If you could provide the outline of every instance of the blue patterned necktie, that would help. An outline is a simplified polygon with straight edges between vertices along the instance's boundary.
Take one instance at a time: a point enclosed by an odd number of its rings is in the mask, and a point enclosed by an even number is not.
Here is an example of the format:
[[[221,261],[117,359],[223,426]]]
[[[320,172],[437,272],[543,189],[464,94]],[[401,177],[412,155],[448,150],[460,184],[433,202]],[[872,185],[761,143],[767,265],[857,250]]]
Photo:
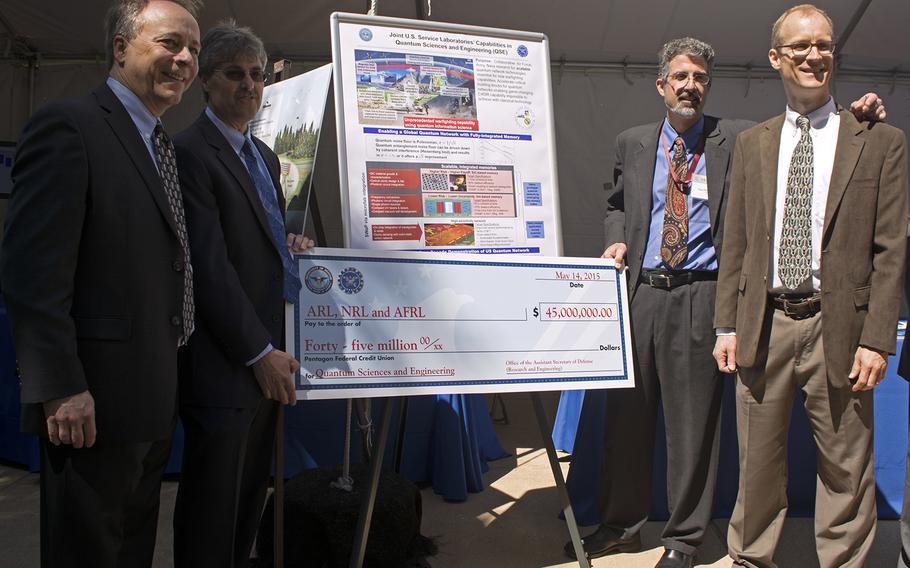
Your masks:
[[[811,227],[812,199],[814,176],[814,156],[812,139],[810,135],[810,122],[808,117],[800,115],[795,122],[802,135],[792,154],[788,175],[781,235],[778,254],[778,274],[784,286],[794,290],[810,277],[811,273],[812,234]]]
[[[154,129],[152,139],[154,151],[159,172],[170,210],[174,218],[178,238],[183,258],[183,299],[181,311],[183,328],[182,333],[178,341],[178,346],[186,345],[187,341],[194,331],[194,322],[195,314],[193,284],[193,273],[187,236],[182,193],[179,183],[174,148],[169,138],[159,123]]]
[[[286,244],[286,234],[275,187],[271,179],[260,166],[251,143],[247,138],[241,152],[247,169],[250,174],[258,193],[263,206],[274,241],[282,260],[284,276],[284,298],[289,302],[296,304],[301,287],[297,265]]]

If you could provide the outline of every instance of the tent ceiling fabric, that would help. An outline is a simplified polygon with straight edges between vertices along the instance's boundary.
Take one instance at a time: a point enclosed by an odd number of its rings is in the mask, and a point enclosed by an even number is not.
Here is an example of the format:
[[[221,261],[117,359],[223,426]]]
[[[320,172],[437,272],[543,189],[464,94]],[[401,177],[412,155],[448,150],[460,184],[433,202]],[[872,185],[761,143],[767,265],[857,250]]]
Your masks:
[[[782,11],[795,3],[791,0],[587,0],[527,0],[495,3],[487,0],[433,0],[430,20],[543,32],[549,35],[551,58],[573,61],[654,63],[658,46],[669,39],[689,34],[712,43],[718,52],[718,64],[766,66],[771,24]],[[203,30],[230,16],[253,29],[264,38],[270,54],[288,56],[300,60],[325,61],[330,55],[328,16],[334,11],[366,12],[366,1],[207,0],[200,19]],[[16,35],[27,40],[45,58],[103,58],[104,44],[101,30],[106,2],[0,0],[0,12]],[[841,57],[845,67],[869,67],[884,71],[910,71],[910,35],[905,32],[910,18],[910,3],[906,0],[872,0]],[[863,0],[826,0],[817,3],[830,14],[840,33],[846,26]],[[379,0],[379,13],[387,16],[415,18],[418,10],[415,0]],[[0,37],[0,49],[4,49],[9,33],[5,29]]]

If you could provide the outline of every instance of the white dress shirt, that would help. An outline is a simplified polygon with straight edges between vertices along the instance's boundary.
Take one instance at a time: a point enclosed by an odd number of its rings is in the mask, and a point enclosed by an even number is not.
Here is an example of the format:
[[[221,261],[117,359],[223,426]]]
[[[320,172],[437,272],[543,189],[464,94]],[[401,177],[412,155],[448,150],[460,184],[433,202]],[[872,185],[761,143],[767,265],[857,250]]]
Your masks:
[[[829,187],[834,161],[840,120],[834,100],[830,98],[826,104],[808,114],[813,150],[814,164],[811,236],[812,240],[811,263],[812,285],[814,290],[820,290],[820,262],[821,242]],[[777,171],[777,188],[774,221],[774,237],[771,262],[772,278],[772,289],[784,288],[777,269],[789,169],[792,155],[802,135],[795,122],[799,114],[788,106],[782,128]]]

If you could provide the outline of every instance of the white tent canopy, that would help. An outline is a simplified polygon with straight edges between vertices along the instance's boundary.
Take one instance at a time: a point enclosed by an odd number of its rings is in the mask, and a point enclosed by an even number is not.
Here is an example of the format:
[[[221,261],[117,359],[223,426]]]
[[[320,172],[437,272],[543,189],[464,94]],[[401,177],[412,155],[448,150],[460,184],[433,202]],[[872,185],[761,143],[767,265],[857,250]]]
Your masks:
[[[603,183],[610,181],[614,138],[623,128],[660,119],[664,111],[654,87],[656,51],[664,41],[689,34],[710,42],[717,50],[718,75],[712,86],[707,108],[709,114],[761,120],[783,111],[785,102],[782,90],[767,61],[771,23],[794,2],[779,0],[531,0],[496,2],[488,0],[433,0],[429,11],[426,0],[379,0],[378,10],[381,15],[544,32],[550,39],[563,231],[566,255],[595,256],[602,250]],[[0,140],[15,141],[31,110],[47,101],[86,93],[106,76],[102,22],[107,2],[61,0],[0,0],[0,105],[8,111],[0,122]],[[836,97],[843,104],[872,89],[886,100],[889,122],[908,131],[910,122],[910,3],[906,0],[829,0],[817,2],[833,18],[839,42]],[[294,74],[330,60],[329,15],[335,11],[366,13],[368,1],[207,0],[199,21],[203,30],[228,17],[253,28],[264,40],[271,57],[291,59]],[[327,114],[315,178],[330,244],[341,244],[333,114]],[[180,105],[165,116],[168,128],[175,133],[190,123],[203,105],[196,85]]]

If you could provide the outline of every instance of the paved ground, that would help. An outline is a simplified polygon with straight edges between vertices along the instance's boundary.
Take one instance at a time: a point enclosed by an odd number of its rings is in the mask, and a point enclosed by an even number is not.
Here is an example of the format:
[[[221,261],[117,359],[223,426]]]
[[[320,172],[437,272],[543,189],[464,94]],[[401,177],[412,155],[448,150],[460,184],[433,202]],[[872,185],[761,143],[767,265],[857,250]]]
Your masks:
[[[517,394],[506,397],[512,424],[496,428],[504,448],[514,456],[493,463],[485,477],[487,488],[483,493],[470,495],[465,503],[446,503],[430,489],[423,490],[424,519],[422,533],[438,540],[440,552],[431,562],[433,568],[492,567],[502,568],[555,567],[578,566],[562,557],[562,547],[568,536],[565,524],[556,517],[561,507],[527,395]],[[38,477],[17,466],[0,463],[0,568],[25,568],[38,566],[39,525],[38,518]],[[812,519],[787,519],[777,559],[782,568],[811,568],[816,566]],[[643,533],[644,551],[636,554],[622,554],[594,560],[594,567],[652,568],[662,553],[659,541],[661,523],[647,523]],[[884,521],[879,524],[869,568],[894,567],[899,547],[899,530],[897,521]],[[177,482],[170,480],[164,483],[158,543],[154,568],[171,566],[171,531],[169,526]],[[731,565],[725,554],[726,519],[716,519],[699,554],[698,565],[726,567]],[[546,395],[551,417],[555,413],[556,395]]]

